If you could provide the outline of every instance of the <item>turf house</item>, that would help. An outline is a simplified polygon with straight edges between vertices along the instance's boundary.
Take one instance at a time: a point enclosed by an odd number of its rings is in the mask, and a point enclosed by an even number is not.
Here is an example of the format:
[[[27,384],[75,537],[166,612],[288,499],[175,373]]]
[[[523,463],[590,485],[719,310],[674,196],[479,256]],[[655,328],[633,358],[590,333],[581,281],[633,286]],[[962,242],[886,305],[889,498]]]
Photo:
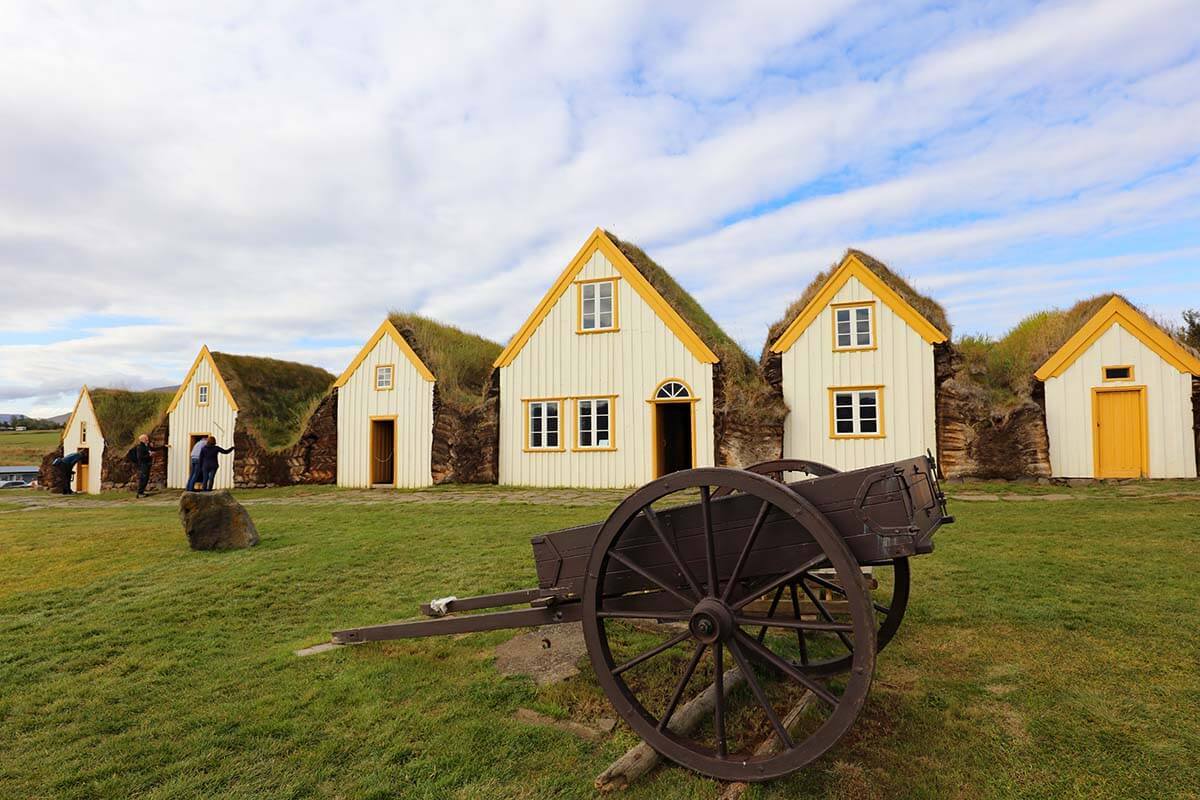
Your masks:
[[[419,487],[445,482],[490,482],[495,480],[495,404],[484,401],[491,364],[502,348],[497,343],[414,314],[392,313],[376,330],[335,383],[337,418],[337,484],[348,487]]]
[[[190,470],[189,453],[199,437],[214,435],[221,447],[235,446],[234,454],[221,455],[215,488],[222,488],[333,482],[336,471],[336,421],[331,388],[335,376],[317,367],[269,358],[211,352],[203,347],[168,407],[170,442],[168,465],[168,487],[184,488]]]
[[[786,458],[812,459],[846,471],[937,451],[937,349],[946,347],[951,331],[944,309],[934,301],[916,292],[906,281],[882,263],[860,251],[848,250],[840,262],[814,279],[781,320],[771,327],[762,359],[766,376],[780,389],[789,411],[784,427],[783,454]]]
[[[102,491],[128,487],[137,483],[136,469],[125,457],[140,435],[146,433],[153,447],[165,446],[167,438],[166,408],[172,398],[168,392],[93,389],[83,386],[73,410],[63,430],[61,447],[44,459],[40,480],[44,486],[57,488],[59,477],[49,463],[60,454],[78,451],[87,455],[76,465],[73,491],[96,494]],[[156,452],[149,486],[161,488],[166,482],[166,459]]]
[[[1052,476],[1065,478],[1193,478],[1197,476],[1197,430],[1200,425],[1195,401],[1200,375],[1200,357],[1119,295],[1107,295],[1084,302],[1072,316],[1076,324],[1064,329],[1065,340],[1039,367],[1034,376],[1042,383]]]
[[[499,397],[499,483],[513,485],[603,487],[639,485],[666,473],[695,466],[735,465],[778,456],[778,436],[783,416],[783,405],[751,360],[676,281],[639,248],[597,228],[569,263],[495,361],[494,385]]]

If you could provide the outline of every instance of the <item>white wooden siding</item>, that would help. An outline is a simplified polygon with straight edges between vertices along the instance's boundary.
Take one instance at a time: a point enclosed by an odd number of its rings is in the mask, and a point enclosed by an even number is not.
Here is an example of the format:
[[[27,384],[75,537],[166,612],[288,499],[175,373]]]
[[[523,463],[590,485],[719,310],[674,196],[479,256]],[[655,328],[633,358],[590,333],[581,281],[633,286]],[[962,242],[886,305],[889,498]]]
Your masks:
[[[84,490],[88,494],[97,494],[101,492],[103,460],[105,441],[88,394],[81,393],[75,414],[65,432],[63,440],[63,451],[65,455],[84,447],[88,448],[88,483]],[[86,443],[81,443],[80,436],[81,423],[87,426]],[[77,475],[79,466],[75,467]]]
[[[338,389],[337,481],[339,486],[366,488],[371,485],[370,417],[396,417],[396,480],[399,487],[423,487],[432,485],[433,400],[433,383],[424,379],[390,336],[384,335],[343,386]],[[392,391],[375,391],[375,366],[394,364]]]
[[[1046,412],[1052,474],[1057,477],[1094,478],[1094,462],[1092,388],[1146,387],[1150,478],[1192,478],[1197,477],[1191,399],[1191,375],[1180,372],[1115,321],[1112,326],[1061,375],[1045,381]],[[1134,380],[1126,382],[1103,382],[1102,377],[1103,366],[1133,365]]]
[[[187,385],[183,386],[183,393],[178,404],[169,415],[169,442],[167,484],[169,488],[184,488],[190,472],[190,435],[195,434],[210,434],[216,437],[218,446],[226,448],[232,446],[237,415],[220,385],[209,361],[202,360]],[[219,467],[213,488],[221,489],[232,488],[234,484],[233,464],[237,451],[231,454],[220,454]],[[201,383],[209,384],[209,403],[205,406],[198,406],[196,398],[196,386]]]
[[[785,422],[783,457],[815,460],[843,470],[866,467],[936,451],[936,415],[933,347],[858,279],[852,276],[832,299],[830,304],[874,301],[876,350],[834,352],[832,311],[828,304],[782,357],[783,394],[790,411]],[[836,439],[830,438],[830,387],[878,386],[882,385],[884,438]]]
[[[623,278],[616,282],[619,332],[577,335],[577,287],[572,283],[512,362],[500,370],[501,403],[499,477],[501,484],[543,486],[624,487],[643,484],[653,479],[652,405],[647,402],[661,381],[671,378],[685,380],[699,400],[695,405],[695,465],[713,466],[712,365],[700,363]],[[576,428],[574,403],[568,401],[562,409],[561,432],[565,446],[563,452],[523,452],[525,398],[582,397],[614,394],[613,424],[615,451],[572,452]],[[619,276],[618,272],[601,252],[595,251],[575,280]]]

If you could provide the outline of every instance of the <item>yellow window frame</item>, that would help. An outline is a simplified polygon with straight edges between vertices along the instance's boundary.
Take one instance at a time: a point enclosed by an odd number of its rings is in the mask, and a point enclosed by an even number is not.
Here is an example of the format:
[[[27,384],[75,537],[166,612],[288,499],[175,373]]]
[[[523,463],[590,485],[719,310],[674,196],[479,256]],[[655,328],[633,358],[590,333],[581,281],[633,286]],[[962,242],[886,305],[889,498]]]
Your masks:
[[[1131,364],[1120,364],[1118,365],[1106,365],[1102,366],[1101,374],[1102,382],[1135,382],[1135,367]],[[1108,371],[1114,369],[1128,369],[1128,377],[1109,377]]]
[[[591,395],[585,396],[572,397],[573,405],[574,435],[572,439],[572,452],[611,452],[617,450],[616,437],[616,402],[619,395]],[[582,431],[579,422],[579,404],[583,401],[595,401],[597,400],[607,400],[609,404],[609,437],[610,445],[605,447],[583,446],[579,442]]]
[[[835,440],[872,439],[879,439],[886,438],[886,419],[884,393],[884,385],[866,385],[864,386],[841,386],[829,388],[829,438]],[[874,391],[876,395],[876,402],[878,429],[877,433],[866,433],[838,434],[836,428],[835,398],[838,393],[855,393],[864,391]]]
[[[878,349],[877,321],[878,313],[877,302],[872,300],[830,304],[831,314],[832,348],[834,352],[846,352],[869,351]],[[853,310],[859,308],[868,308],[870,312],[869,316],[870,330],[870,345],[859,345],[853,344],[857,335]],[[850,310],[851,340],[851,346],[843,347],[838,346],[837,312],[843,309]]]
[[[581,335],[611,333],[619,331],[619,304],[618,300],[620,276],[610,276],[601,278],[583,279],[575,281],[577,302],[576,307],[576,334]],[[599,284],[602,283],[612,283],[612,327],[585,329],[583,325],[583,287],[590,284]],[[599,312],[597,308],[596,314],[598,323]],[[596,301],[598,305],[599,296],[597,292]]]
[[[211,384],[207,383],[198,383],[196,387],[196,405],[199,407],[206,407],[210,405],[211,399]],[[203,399],[200,398],[203,393]]]
[[[537,397],[522,399],[523,425],[523,432],[522,451],[526,453],[544,453],[565,452],[566,433],[563,413],[569,398],[565,397]],[[534,403],[547,403],[553,402],[558,404],[558,418],[559,422],[558,437],[558,447],[530,447],[530,405]]]
[[[395,364],[391,363],[379,364],[375,366],[373,373],[373,385],[375,391],[393,391],[395,387],[396,371]],[[380,371],[385,368],[390,369],[390,376],[388,386],[380,386],[379,381],[379,377]]]

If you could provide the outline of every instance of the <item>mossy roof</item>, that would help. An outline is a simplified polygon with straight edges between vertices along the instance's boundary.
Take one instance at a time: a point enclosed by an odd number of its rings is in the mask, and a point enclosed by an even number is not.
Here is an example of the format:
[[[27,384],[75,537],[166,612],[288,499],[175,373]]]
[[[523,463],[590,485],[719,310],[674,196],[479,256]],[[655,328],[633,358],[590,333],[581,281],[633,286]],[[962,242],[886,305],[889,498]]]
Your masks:
[[[134,444],[141,434],[147,434],[164,420],[167,408],[171,402],[173,393],[160,391],[133,391],[121,389],[97,388],[89,390],[94,411],[107,447],[126,449]]]
[[[309,417],[334,382],[334,375],[319,367],[271,358],[213,352],[212,358],[239,408],[239,419],[264,447],[273,450],[286,448],[298,440]]]
[[[494,361],[500,354],[503,346],[486,338],[414,313],[391,311],[389,319],[416,354],[434,375],[441,400],[466,408],[478,404],[483,398]]]
[[[770,326],[762,357],[767,358],[769,348],[803,312],[847,258],[853,256],[945,336],[949,338],[953,331],[944,307],[932,298],[917,291],[906,279],[879,260],[860,250],[849,248],[840,260],[816,275],[796,300],[788,306],[782,318]]]

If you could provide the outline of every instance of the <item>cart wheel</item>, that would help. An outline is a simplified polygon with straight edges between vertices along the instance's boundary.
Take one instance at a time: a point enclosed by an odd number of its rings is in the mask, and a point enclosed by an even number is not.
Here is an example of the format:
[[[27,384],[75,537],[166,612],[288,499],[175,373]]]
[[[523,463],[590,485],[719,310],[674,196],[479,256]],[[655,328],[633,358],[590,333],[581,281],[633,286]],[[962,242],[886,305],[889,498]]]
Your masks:
[[[899,629],[906,611],[910,587],[910,570],[907,556],[872,565],[876,587],[871,593],[877,620],[877,652],[883,650]],[[839,607],[843,604],[830,596],[845,598],[841,587],[818,572],[823,567],[818,567],[790,586],[779,588],[771,601],[769,615],[791,613],[797,618],[805,611],[818,613],[823,617],[831,620],[845,615]],[[851,654],[843,640],[827,635],[816,634],[811,647],[806,643],[799,666],[810,674],[827,675],[845,671],[851,667]],[[814,461],[799,459],[774,459],[747,466],[745,470],[781,481],[787,472],[801,472],[818,477],[838,474],[836,468]],[[733,489],[727,489],[722,494],[732,493]],[[822,638],[827,646],[822,647]]]
[[[862,571],[840,535],[820,511],[785,485],[743,470],[700,468],[675,473],[646,485],[624,500],[603,525],[590,553],[583,595],[583,627],[589,655],[599,682],[617,712],[657,752],[690,769],[721,780],[762,781],[792,773],[827,752],[853,724],[865,702],[874,670],[876,625]],[[821,564],[845,594],[845,622],[760,615],[746,609],[757,599],[789,585]],[[825,683],[792,663],[804,637],[814,631],[833,632],[849,641],[851,670]],[[712,719],[688,734],[671,728],[673,716],[687,702],[705,693],[712,700]],[[778,565],[781,572],[765,576],[760,566],[772,557],[760,539],[776,549],[790,541],[807,546],[812,555],[802,563]],[[690,512],[692,543],[704,543],[703,568],[681,556],[673,525],[683,526]],[[731,502],[746,506],[744,495],[755,497],[753,525],[736,526],[728,522]],[[661,509],[692,500],[697,489],[700,500],[690,509],[677,509],[669,525]],[[650,590],[632,594],[628,582],[635,573]],[[774,754],[755,754],[766,739],[776,739]],[[733,666],[745,680],[726,694],[724,685],[734,678]],[[741,496],[713,500],[716,490],[740,491]],[[749,563],[760,565],[749,582],[742,574]],[[632,522],[643,520],[624,543]],[[772,534],[759,538],[758,533],[768,526]]]

